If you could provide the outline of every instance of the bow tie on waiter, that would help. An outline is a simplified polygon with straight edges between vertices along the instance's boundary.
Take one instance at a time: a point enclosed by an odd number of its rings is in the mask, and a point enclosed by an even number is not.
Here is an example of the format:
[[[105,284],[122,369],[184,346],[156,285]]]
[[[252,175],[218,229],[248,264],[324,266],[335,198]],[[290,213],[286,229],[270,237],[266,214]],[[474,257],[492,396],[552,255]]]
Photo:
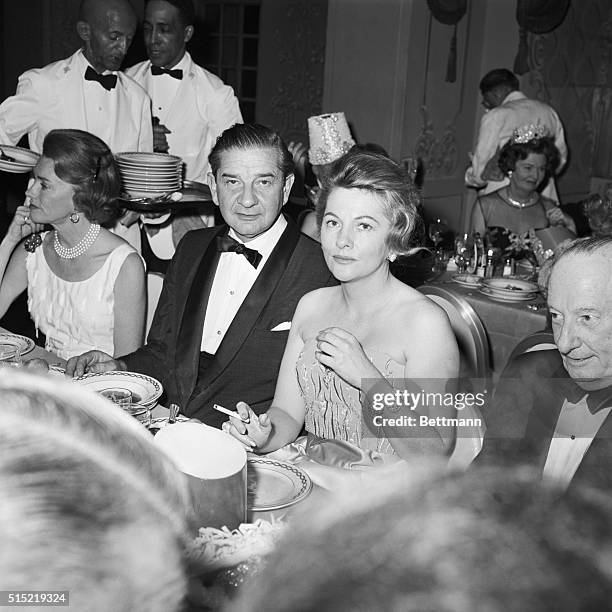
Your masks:
[[[102,87],[108,91],[116,87],[117,80],[117,76],[114,74],[100,74],[96,71],[90,66],[88,66],[85,73],[84,77],[86,81],[95,81],[99,83]]]
[[[152,75],[157,76],[165,74],[175,79],[180,80],[183,78],[183,69],[167,69],[159,66],[151,65],[151,71]]]
[[[256,250],[249,248],[231,237],[227,235],[217,237],[217,250],[221,252],[234,252],[244,256],[254,268],[257,268],[263,256]]]

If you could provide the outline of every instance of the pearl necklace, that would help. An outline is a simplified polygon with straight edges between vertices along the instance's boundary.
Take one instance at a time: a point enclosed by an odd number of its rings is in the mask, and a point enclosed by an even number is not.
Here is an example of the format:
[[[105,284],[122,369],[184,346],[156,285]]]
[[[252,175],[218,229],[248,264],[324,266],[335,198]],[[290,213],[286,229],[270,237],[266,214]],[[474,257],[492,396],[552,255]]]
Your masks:
[[[534,205],[537,201],[537,194],[531,195],[526,202],[521,202],[512,198],[510,195],[509,190],[506,190],[506,197],[509,203],[514,206],[521,209]]]
[[[73,259],[85,253],[93,244],[99,235],[100,229],[100,225],[96,223],[91,223],[89,228],[83,238],[73,247],[68,248],[61,245],[58,235],[57,230],[54,231],[54,240],[53,244],[56,254],[63,259]]]

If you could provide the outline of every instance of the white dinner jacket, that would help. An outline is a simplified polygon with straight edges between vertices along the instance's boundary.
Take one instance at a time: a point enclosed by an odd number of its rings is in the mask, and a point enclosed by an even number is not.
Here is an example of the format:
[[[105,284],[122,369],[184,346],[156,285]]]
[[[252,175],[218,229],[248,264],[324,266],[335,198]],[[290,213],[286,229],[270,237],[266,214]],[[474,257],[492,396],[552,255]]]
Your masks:
[[[26,132],[29,136],[30,148],[41,153],[44,138],[50,130],[60,128],[87,129],[85,109],[86,103],[84,92],[84,75],[79,68],[80,49],[70,57],[50,64],[40,69],[34,69],[24,72],[19,78],[16,94],[6,99],[0,106],[0,142],[16,144]],[[117,117],[110,141],[106,143],[113,152],[142,150],[151,151],[153,147],[150,100],[143,88],[122,72],[116,72]]]
[[[186,164],[186,179],[205,182],[209,170],[208,156],[218,137],[223,131],[236,123],[243,123],[238,101],[231,87],[223,83],[220,78],[194,63],[190,55],[186,53],[187,64],[180,84],[174,99],[167,112],[160,120],[171,132],[167,137],[169,152],[180,156]],[[151,92],[151,80],[155,78],[151,73],[151,64],[148,60],[127,68],[126,73],[141,85],[147,92]]]

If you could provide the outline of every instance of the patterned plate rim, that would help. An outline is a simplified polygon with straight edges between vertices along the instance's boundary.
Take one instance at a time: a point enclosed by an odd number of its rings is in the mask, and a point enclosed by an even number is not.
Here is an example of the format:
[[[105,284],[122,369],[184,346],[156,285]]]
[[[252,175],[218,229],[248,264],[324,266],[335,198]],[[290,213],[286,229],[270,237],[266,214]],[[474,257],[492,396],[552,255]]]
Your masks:
[[[17,155],[22,155],[29,159],[25,160],[16,160],[13,162],[8,163],[23,165],[27,165],[31,167],[35,166],[39,159],[40,155],[34,151],[23,147],[19,147],[11,145],[0,144],[0,150],[5,151],[5,155],[10,155],[10,153]],[[6,162],[10,160],[1,160]]]
[[[249,457],[247,460],[247,465],[260,465],[271,466],[284,471],[288,471],[298,478],[301,484],[300,490],[289,501],[272,505],[257,506],[253,505],[248,505],[248,510],[253,512],[277,510],[291,506],[305,498],[311,491],[313,484],[311,478],[305,471],[298,467],[287,462],[263,457]]]
[[[535,300],[537,296],[536,292],[533,292],[533,295],[527,294],[532,296],[531,297],[521,296],[513,296],[497,295],[492,292],[489,288],[485,287],[480,287],[478,291],[491,299],[502,302],[516,303],[521,302],[525,302]]]
[[[134,372],[120,371],[107,371],[109,372],[89,373],[73,379],[74,382],[78,383],[82,381],[101,377],[117,375],[123,377],[129,377],[146,380],[148,382],[153,386],[155,390],[151,397],[145,402],[143,402],[143,405],[151,404],[159,399],[163,392],[163,388],[160,382],[156,379],[147,375]]]
[[[2,342],[2,338],[15,338],[21,340],[25,347],[22,349],[20,345],[20,351],[22,356],[28,353],[33,350],[35,346],[35,342],[31,339],[25,336],[8,332],[0,332],[0,345]]]

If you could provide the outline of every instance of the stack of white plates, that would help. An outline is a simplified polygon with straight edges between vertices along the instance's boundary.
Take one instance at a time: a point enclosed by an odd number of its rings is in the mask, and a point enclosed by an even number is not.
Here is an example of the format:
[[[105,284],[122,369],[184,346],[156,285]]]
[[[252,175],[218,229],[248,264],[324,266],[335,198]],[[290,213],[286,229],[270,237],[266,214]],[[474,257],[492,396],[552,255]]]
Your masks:
[[[123,152],[115,156],[121,173],[124,191],[133,197],[156,197],[164,193],[175,191],[181,188],[182,161],[180,157],[162,153],[130,152]]]
[[[503,278],[491,278],[482,280],[482,287],[480,291],[494,300],[512,302],[529,301],[536,297],[538,290],[537,284],[525,280],[501,277]]]

